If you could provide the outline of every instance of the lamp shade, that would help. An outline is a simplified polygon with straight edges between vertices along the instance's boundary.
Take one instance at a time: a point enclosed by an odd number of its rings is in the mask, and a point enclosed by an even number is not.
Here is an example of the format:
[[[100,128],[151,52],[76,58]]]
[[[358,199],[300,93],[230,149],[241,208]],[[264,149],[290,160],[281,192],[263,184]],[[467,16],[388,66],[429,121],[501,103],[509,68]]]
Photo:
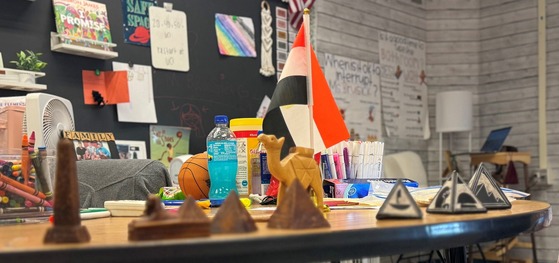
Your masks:
[[[470,131],[473,127],[472,93],[469,91],[448,91],[444,92],[441,92],[436,95],[436,132],[453,132]]]

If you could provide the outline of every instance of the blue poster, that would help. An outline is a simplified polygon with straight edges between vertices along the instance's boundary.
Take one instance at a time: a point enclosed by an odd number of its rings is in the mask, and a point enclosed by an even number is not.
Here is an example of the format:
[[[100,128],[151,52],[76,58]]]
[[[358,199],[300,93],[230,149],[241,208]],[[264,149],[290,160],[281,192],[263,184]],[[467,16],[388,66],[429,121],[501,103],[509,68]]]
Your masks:
[[[157,0],[121,0],[123,13],[124,42],[126,43],[144,46],[150,46],[150,37],[149,16],[148,11],[150,6],[157,6]]]

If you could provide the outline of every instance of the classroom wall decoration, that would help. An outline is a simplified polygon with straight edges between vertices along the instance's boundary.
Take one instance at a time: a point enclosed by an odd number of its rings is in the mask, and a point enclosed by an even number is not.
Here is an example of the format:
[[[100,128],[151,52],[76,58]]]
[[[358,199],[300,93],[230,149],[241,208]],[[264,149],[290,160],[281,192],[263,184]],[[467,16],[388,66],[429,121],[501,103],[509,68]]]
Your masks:
[[[427,86],[425,82],[425,57],[426,47],[424,42],[390,33],[379,31],[379,44],[380,68],[382,99],[382,108],[384,124],[388,136],[393,136],[403,138],[413,138],[422,139],[427,137],[429,128],[425,128],[428,120],[427,95]]]
[[[54,11],[56,28],[58,33],[68,36],[71,40],[79,42],[83,39],[111,43],[112,41],[107,11],[105,4],[84,0],[53,0]]]
[[[123,23],[124,43],[133,44],[143,46],[150,46],[150,36],[149,15],[148,13],[149,7],[157,5],[157,0],[121,0],[123,15]]]
[[[153,25],[150,20],[150,48],[133,44],[125,44],[123,24],[126,18],[123,13],[122,1],[108,0],[92,0],[106,6],[112,39],[118,53],[118,58],[101,59],[50,51],[50,33],[56,31],[52,0],[50,1],[5,1],[0,11],[0,27],[8,29],[0,31],[0,39],[3,39],[1,51],[4,61],[14,60],[18,51],[27,49],[43,53],[42,60],[48,63],[46,76],[37,79],[37,83],[48,85],[47,93],[65,98],[73,102],[76,130],[100,132],[110,129],[117,139],[145,141],[148,157],[150,152],[150,124],[191,127],[190,142],[190,152],[200,153],[206,150],[206,138],[213,126],[214,115],[225,114],[232,118],[243,118],[255,116],[265,96],[271,96],[277,83],[277,78],[262,76],[259,72],[261,60],[219,55],[215,29],[215,13],[233,14],[250,18],[256,23],[260,24],[261,0],[247,6],[243,0],[214,1],[198,0],[183,1],[179,0],[157,1],[157,6],[166,12],[163,1],[173,3],[172,11],[183,12],[187,15],[188,31],[185,26],[182,30],[188,39],[188,58],[190,70],[186,72],[153,67],[151,52],[153,45]],[[156,111],[157,123],[150,123],[131,121],[119,121],[122,117],[118,104],[101,107],[83,104],[84,96],[83,89],[82,70],[98,70],[105,72],[113,70],[113,61],[133,65],[134,70],[137,66],[150,66],[148,70],[151,74],[153,93],[153,101]],[[16,90],[0,89],[0,97],[15,96],[25,96],[28,92]],[[279,0],[267,0],[272,11],[279,7],[286,8],[287,4]],[[254,26],[255,46],[260,46],[261,26]],[[132,82],[128,81],[130,94],[133,98]],[[277,42],[273,41],[272,50],[276,49]],[[276,23],[273,11],[272,28]],[[141,120],[146,120],[145,116],[138,116]],[[272,56],[274,66],[276,57]]]
[[[379,66],[378,64],[325,53],[324,67],[325,75],[333,95],[345,121],[346,125],[349,130],[352,140],[372,141],[378,140],[382,137],[381,126],[381,96],[379,76],[375,72]]]
[[[220,14],[215,14],[215,28],[220,55],[246,57],[256,57],[254,25],[251,18],[239,16]]]
[[[167,168],[174,157],[184,155],[189,153],[190,129],[189,127],[180,127],[160,125],[150,125],[150,159],[161,161]]]
[[[153,6],[149,8],[151,33],[151,46],[152,64],[155,68],[187,72],[190,69],[187,31],[187,18],[185,12],[171,9],[172,5],[167,2],[168,6],[164,8]]]
[[[118,71],[127,71],[129,96],[130,101],[126,103],[121,103],[117,104],[118,121],[122,122],[155,123],[157,123],[157,118],[153,93],[152,77],[151,66],[135,64],[134,66],[127,63],[113,62],[113,70]]]

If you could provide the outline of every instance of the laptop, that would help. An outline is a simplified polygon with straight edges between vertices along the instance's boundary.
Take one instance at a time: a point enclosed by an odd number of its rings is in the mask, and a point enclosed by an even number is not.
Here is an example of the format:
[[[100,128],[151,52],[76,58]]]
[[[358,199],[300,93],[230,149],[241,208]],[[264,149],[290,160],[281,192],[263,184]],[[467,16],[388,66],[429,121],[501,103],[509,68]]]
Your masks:
[[[512,127],[505,127],[503,128],[495,129],[490,132],[479,153],[490,153],[499,152],[509,134]]]

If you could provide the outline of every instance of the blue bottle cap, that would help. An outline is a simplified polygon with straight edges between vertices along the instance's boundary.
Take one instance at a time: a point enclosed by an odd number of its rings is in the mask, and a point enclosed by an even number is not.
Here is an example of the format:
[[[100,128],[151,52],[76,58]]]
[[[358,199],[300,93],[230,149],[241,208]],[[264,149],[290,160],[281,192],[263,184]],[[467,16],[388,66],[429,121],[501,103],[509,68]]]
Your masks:
[[[257,135],[259,135],[263,133],[263,131],[262,130],[258,130]]]
[[[227,124],[228,122],[228,117],[225,115],[216,115],[214,118],[214,124]]]

